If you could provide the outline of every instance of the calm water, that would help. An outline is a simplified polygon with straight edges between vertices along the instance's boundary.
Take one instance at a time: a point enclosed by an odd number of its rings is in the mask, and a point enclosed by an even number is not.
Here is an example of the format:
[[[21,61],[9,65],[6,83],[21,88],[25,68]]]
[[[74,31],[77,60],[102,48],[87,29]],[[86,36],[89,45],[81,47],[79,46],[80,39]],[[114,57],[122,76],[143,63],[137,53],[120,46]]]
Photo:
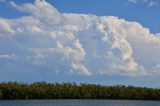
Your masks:
[[[124,100],[7,100],[5,101],[0,101],[0,106],[160,106],[160,101],[140,101]]]

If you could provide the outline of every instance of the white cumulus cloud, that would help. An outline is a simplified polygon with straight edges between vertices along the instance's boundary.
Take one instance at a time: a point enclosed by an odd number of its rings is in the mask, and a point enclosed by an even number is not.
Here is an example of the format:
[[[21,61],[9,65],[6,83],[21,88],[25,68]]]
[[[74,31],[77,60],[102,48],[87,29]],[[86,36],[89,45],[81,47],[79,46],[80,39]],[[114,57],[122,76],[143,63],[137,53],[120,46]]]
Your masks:
[[[6,70],[12,70],[12,66],[19,68],[18,64],[23,64],[25,66],[25,70],[30,70],[31,66],[35,73],[36,71],[38,74],[40,69],[45,69],[49,70],[55,74],[61,74],[73,76],[76,75],[97,76],[98,75],[111,75],[134,76],[141,76],[154,75],[155,71],[155,66],[158,70],[160,62],[159,57],[160,59],[160,39],[159,34],[151,34],[147,28],[145,28],[140,24],[136,22],[130,22],[123,19],[113,16],[100,16],[84,14],[60,13],[58,10],[44,0],[35,0],[34,4],[29,3],[18,5],[11,1],[11,5],[18,10],[23,12],[27,12],[31,14],[30,16],[25,16],[15,19],[8,19],[0,18],[0,54],[2,54],[0,60],[1,63],[5,62],[4,58],[8,57],[8,54],[13,54],[17,59],[10,62],[11,66],[9,68],[7,64],[2,64]]]

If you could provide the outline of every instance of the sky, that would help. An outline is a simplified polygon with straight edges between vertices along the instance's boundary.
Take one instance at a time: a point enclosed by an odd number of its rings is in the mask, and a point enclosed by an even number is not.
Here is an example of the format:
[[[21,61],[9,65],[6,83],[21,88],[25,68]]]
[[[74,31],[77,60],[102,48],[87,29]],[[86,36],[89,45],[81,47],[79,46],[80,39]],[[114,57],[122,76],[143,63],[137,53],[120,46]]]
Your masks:
[[[34,0],[0,0],[0,82],[7,81],[12,81],[33,82],[37,81],[56,82],[66,82],[89,83],[112,85],[120,84],[125,85],[143,86],[152,87],[160,87],[159,81],[160,79],[160,28],[160,11],[159,13],[160,7],[159,0],[84,0]]]

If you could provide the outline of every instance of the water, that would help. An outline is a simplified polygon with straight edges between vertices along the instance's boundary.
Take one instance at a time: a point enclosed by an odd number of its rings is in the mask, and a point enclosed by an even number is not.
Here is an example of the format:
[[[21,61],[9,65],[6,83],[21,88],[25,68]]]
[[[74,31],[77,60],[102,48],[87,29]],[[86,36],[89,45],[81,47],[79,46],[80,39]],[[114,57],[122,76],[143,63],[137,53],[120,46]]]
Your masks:
[[[0,102],[0,106],[160,106],[160,101],[142,101],[126,100],[3,100],[1,101]]]

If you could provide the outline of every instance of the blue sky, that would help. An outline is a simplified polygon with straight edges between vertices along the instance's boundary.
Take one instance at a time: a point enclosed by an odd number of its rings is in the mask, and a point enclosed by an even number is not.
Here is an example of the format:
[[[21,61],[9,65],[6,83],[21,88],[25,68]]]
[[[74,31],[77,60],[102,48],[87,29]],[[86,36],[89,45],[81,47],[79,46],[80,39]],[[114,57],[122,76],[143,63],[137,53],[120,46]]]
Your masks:
[[[160,87],[158,83],[160,79],[160,62],[159,58],[160,48],[160,11],[160,5],[158,0],[34,0],[36,1],[28,0],[0,0],[0,81],[17,81],[32,82],[36,81],[59,82],[79,82],[96,83],[114,85],[118,84],[153,87]]]

